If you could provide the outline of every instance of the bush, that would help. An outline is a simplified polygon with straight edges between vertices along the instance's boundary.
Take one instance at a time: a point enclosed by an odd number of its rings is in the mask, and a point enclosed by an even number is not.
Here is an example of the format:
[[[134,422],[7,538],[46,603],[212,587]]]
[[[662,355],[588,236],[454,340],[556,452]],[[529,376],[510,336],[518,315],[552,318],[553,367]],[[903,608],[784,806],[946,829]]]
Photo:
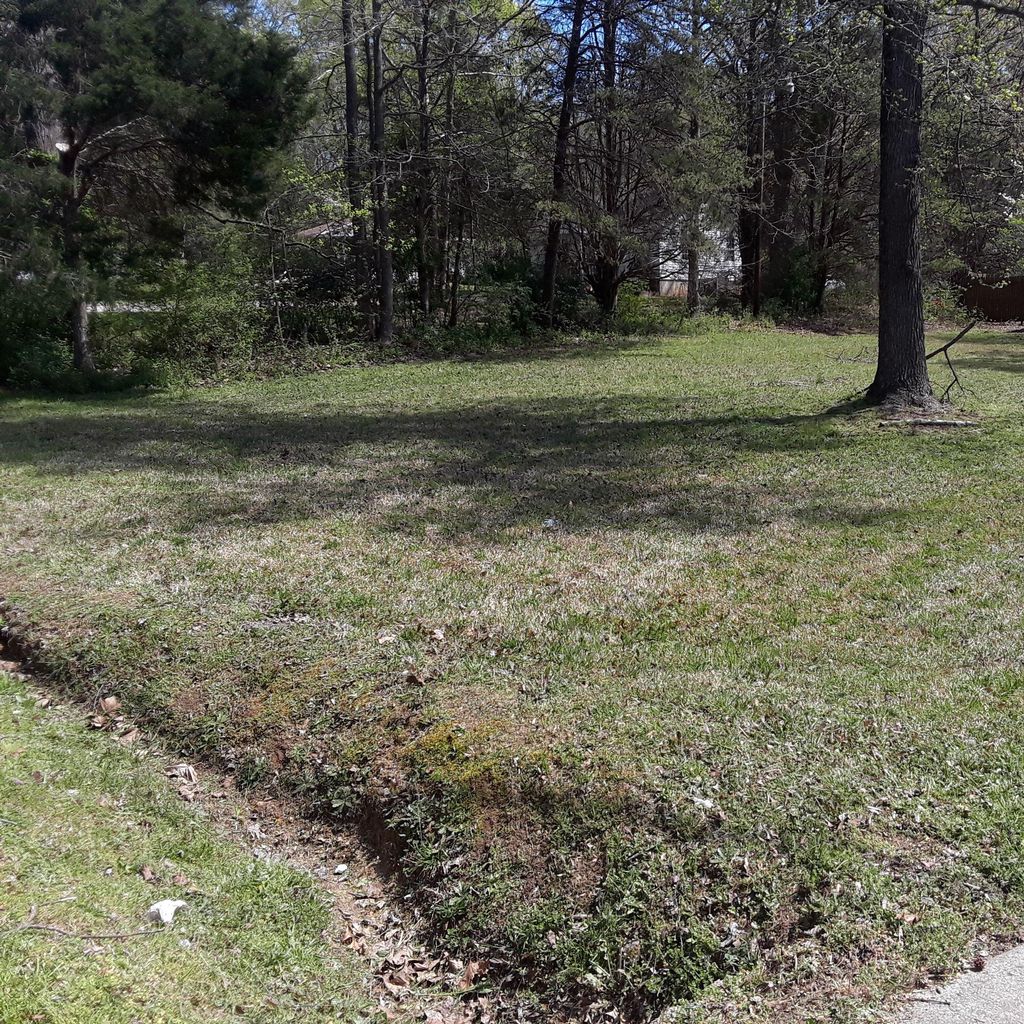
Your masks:
[[[121,305],[117,312],[104,312],[93,317],[93,339],[98,366],[123,373],[132,373],[139,360],[203,372],[250,359],[265,334],[269,314],[256,285],[256,273],[244,238],[236,232],[199,226],[188,237],[184,253],[148,269],[148,283],[131,282],[120,294]]]
[[[964,305],[961,301],[962,291],[951,286],[946,282],[926,284],[924,300],[925,317],[930,320],[943,322],[963,320],[965,315]]]
[[[66,343],[47,336],[36,336],[31,343],[23,346],[15,353],[6,373],[7,384],[17,389],[28,389],[42,387],[51,388],[73,371],[69,348]]]
[[[70,304],[70,298],[59,282],[39,281],[28,275],[12,271],[0,277],[0,381],[16,386],[30,386],[33,379],[70,369],[70,352],[59,330]]]
[[[435,354],[467,354],[502,350],[519,346],[538,331],[534,318],[536,309],[530,287],[521,281],[501,282],[486,281],[464,286],[460,293],[458,324],[452,328],[436,320],[425,320],[416,325],[410,334],[410,348]]]

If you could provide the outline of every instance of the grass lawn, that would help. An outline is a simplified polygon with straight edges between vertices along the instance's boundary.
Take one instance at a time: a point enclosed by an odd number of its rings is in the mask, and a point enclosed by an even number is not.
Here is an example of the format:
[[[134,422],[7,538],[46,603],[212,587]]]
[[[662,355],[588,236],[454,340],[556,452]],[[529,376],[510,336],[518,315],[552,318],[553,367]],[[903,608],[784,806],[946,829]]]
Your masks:
[[[202,1024],[231,1020],[362,1024],[375,1019],[359,964],[324,940],[329,911],[309,876],[256,860],[216,834],[193,810],[182,803],[151,761],[145,762],[104,735],[84,730],[81,717],[38,707],[22,683],[0,671],[0,1021],[4,1024],[134,1024]],[[145,919],[146,909],[157,900],[182,898],[188,903],[165,930]]]
[[[339,815],[357,816],[390,852],[435,927],[458,944],[559,996],[639,1013],[665,1005],[687,1006],[693,1019],[858,1020],[896,990],[973,954],[976,937],[1017,935],[1024,912],[1024,421],[1024,340],[982,334],[955,351],[979,426],[943,431],[880,426],[876,414],[825,415],[826,409],[870,380],[869,338],[765,333],[713,334],[493,361],[392,365],[155,396],[64,401],[9,397],[0,404],[0,591],[10,620],[81,693],[112,693],[185,745],[231,765],[242,783],[287,787]]]

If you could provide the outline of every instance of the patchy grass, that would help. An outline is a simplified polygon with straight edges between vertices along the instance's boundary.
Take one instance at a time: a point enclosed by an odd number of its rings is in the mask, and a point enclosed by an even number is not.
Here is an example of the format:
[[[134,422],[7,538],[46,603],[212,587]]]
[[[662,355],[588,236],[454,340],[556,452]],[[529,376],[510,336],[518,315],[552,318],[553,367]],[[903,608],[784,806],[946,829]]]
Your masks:
[[[696,1017],[851,1021],[924,973],[953,968],[979,934],[1010,936],[1024,912],[1023,520],[1020,515],[1024,344],[1012,337],[980,336],[957,351],[979,426],[951,431],[880,429],[875,415],[825,411],[867,382],[869,338],[719,333],[530,358],[366,368],[145,399],[7,400],[0,409],[0,516],[7,546],[0,581],[15,626],[38,643],[37,655],[85,689],[116,692],[131,710],[234,768],[240,780],[308,793],[334,814],[360,816],[388,846],[439,931],[561,995],[638,1014],[668,1004],[687,1005]]]
[[[61,712],[41,709],[22,684],[0,671],[0,1020],[6,1024],[81,1024],[85,1022],[195,1024],[225,1020],[363,1022],[374,1020],[358,965],[327,943],[328,908],[309,876],[256,860],[217,834],[177,798],[155,767]],[[159,899],[186,899],[172,926],[163,930],[144,919],[147,908]],[[149,883],[139,873],[144,869],[153,874]]]

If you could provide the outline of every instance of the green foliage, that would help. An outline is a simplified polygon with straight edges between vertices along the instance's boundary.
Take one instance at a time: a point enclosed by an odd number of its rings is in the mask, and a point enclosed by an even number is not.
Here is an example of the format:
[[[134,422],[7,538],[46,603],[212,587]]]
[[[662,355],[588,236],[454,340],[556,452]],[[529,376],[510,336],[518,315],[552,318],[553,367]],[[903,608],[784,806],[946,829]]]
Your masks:
[[[257,287],[257,275],[246,241],[237,231],[195,227],[189,237],[187,255],[160,264],[156,269],[157,281],[143,292],[149,309],[138,313],[106,314],[96,319],[101,323],[110,322],[110,352],[119,344],[127,353],[175,364],[187,371],[206,371],[230,364],[248,364],[267,331],[268,317],[265,298]],[[105,347],[98,344],[98,351],[103,354]]]
[[[952,286],[945,281],[933,279],[927,282],[924,299],[924,310],[926,318],[938,322],[957,322],[963,319],[965,315],[964,307],[960,300],[961,290]]]
[[[113,283],[142,275],[138,264],[147,238],[158,248],[168,244],[163,229],[176,208],[206,204],[229,210],[253,211],[266,190],[275,156],[308,114],[305,73],[297,64],[293,41],[255,24],[248,4],[225,6],[185,0],[84,0],[71,4],[49,0],[24,0],[7,11],[0,42],[2,98],[0,102],[0,171],[10,187],[0,201],[0,258],[40,279],[58,279],[67,295],[81,301],[118,298]],[[180,353],[188,335],[204,358],[224,352],[230,320],[235,319],[233,351],[250,346],[256,332],[240,305],[224,304],[220,279],[183,281],[182,314],[168,326],[172,350]],[[47,334],[67,332],[70,300],[61,316],[51,316]],[[44,355],[28,353],[26,367],[39,367]],[[220,295],[216,309],[195,298]],[[88,369],[92,353],[80,352],[76,357]],[[26,352],[34,342],[23,335]],[[11,367],[16,358],[0,356]]]
[[[7,369],[4,380],[15,389],[49,388],[59,389],[60,382],[69,380],[72,372],[71,356],[66,344],[61,340],[43,335],[26,344],[19,345],[17,352]]]
[[[57,326],[63,322],[71,298],[58,281],[39,280],[18,267],[0,268],[0,383],[22,384],[31,382],[41,374],[46,376],[70,366],[70,354]]]
[[[678,311],[670,303],[666,303],[657,298],[644,294],[637,283],[632,282],[620,290],[616,309],[611,319],[613,330],[626,335],[641,335],[665,333],[677,326],[681,318]]]
[[[295,63],[293,45],[278,33],[251,30],[246,3],[224,8],[191,0],[80,0],[72,5],[60,0],[27,0],[19,4],[17,23],[38,66],[48,67],[51,75],[36,82],[37,116],[53,117],[59,125],[82,135],[84,167],[95,166],[100,189],[106,173],[103,158],[109,147],[147,152],[151,157],[143,165],[121,160],[111,179],[131,191],[134,205],[146,203],[139,189],[159,174],[178,200],[191,201],[203,197],[236,207],[262,188],[266,162],[306,114],[305,77]],[[120,134],[125,124],[142,126],[143,136]],[[109,134],[90,157],[89,145],[105,131]]]

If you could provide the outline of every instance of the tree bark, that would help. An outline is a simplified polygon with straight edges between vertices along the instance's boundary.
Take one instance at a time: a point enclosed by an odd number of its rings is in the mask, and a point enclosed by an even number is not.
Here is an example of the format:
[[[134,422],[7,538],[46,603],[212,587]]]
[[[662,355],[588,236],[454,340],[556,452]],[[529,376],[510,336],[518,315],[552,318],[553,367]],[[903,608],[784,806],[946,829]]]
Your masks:
[[[699,254],[697,249],[692,246],[687,250],[687,286],[686,301],[687,309],[692,313],[698,312],[700,303],[699,288],[700,277],[699,272]]]
[[[417,47],[418,174],[416,212],[416,236],[418,303],[421,312],[428,315],[431,310],[434,267],[432,252],[434,245],[433,217],[434,205],[430,147],[430,85],[428,71],[431,43],[430,9],[428,0],[421,0],[420,36]]]
[[[343,0],[341,5],[345,91],[345,170],[348,198],[352,213],[352,251],[358,290],[357,305],[364,320],[366,330],[370,333],[373,277],[371,270],[372,255],[369,251],[367,220],[363,212],[364,202],[365,171],[363,155],[360,151],[360,125],[359,116],[360,92],[357,39],[351,0]],[[361,13],[360,21],[365,22],[365,13]]]
[[[622,176],[622,156],[616,117],[616,90],[618,78],[618,52],[617,47],[619,22],[613,7],[613,0],[605,0],[602,16],[602,85],[603,89],[602,162],[603,209],[609,223],[614,223],[620,211],[620,187]],[[604,232],[600,239],[596,279],[601,283],[594,290],[602,311],[609,315],[615,312],[621,276],[621,258],[619,240],[614,232]]]
[[[353,209],[354,231],[365,233],[365,225],[362,218],[355,213],[362,207],[362,193],[359,163],[359,91],[356,41],[352,10],[352,0],[342,0],[341,9],[343,37],[343,54],[345,85],[345,133],[346,137],[345,164],[349,201]]]
[[[923,103],[923,44],[929,15],[924,0],[885,0],[884,9],[881,90],[881,141],[879,211],[879,337],[877,371],[867,395],[871,401],[929,405],[934,401],[926,361],[919,226],[921,190],[921,126]]]
[[[599,307],[604,314],[609,316],[615,312],[621,280],[619,261],[609,254],[599,250],[594,264],[588,273],[588,278],[590,282],[594,298]]]
[[[770,198],[764,230],[764,251],[763,294],[771,299],[780,297],[789,281],[793,267],[794,239],[788,228],[794,176],[793,153],[797,128],[790,106],[790,96],[784,88],[776,88],[770,124],[771,126]]]
[[[572,21],[564,75],[560,110],[555,140],[552,180],[552,210],[549,221],[541,288],[541,304],[549,324],[553,321],[555,288],[558,258],[563,220],[559,207],[564,202],[566,191],[566,168],[578,71],[584,9],[584,0],[574,0]]]
[[[693,314],[699,311],[700,302],[699,291],[700,280],[699,265],[699,247],[701,242],[702,226],[701,204],[698,202],[692,214],[689,232],[687,254],[687,278],[686,305],[689,312]],[[690,11],[690,40],[691,54],[696,64],[701,64],[703,59],[701,51],[701,29],[702,25],[701,0],[695,0]],[[691,113],[689,128],[689,138],[695,142],[700,138],[701,129],[699,117],[696,108]]]
[[[465,218],[465,207],[460,196],[457,218],[456,236],[449,294],[448,328],[454,328],[458,325],[459,309],[459,292],[462,270],[462,255],[464,240]]]
[[[392,345],[394,333],[394,282],[393,261],[390,243],[390,204],[386,162],[384,150],[385,116],[384,62],[382,44],[383,25],[381,0],[372,0],[373,29],[371,38],[372,98],[370,145],[374,160],[374,186],[375,198],[374,209],[375,261],[377,273],[377,304],[374,340],[380,346],[384,347]]]
[[[73,357],[73,364],[76,369],[84,373],[91,374],[96,372],[96,367],[91,351],[89,337],[89,316],[87,299],[83,296],[78,296],[73,300],[71,315],[71,338]]]

